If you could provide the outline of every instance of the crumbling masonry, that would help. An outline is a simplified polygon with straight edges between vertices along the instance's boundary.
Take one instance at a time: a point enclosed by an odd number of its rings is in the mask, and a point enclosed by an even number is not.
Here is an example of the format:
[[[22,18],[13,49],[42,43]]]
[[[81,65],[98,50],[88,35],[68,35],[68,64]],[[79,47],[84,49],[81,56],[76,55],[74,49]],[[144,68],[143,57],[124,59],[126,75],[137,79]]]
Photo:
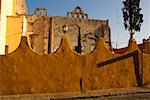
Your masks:
[[[97,39],[101,37],[103,37],[104,38],[108,48],[110,49],[111,46],[110,41],[110,29],[109,25],[108,20],[94,20],[88,19],[88,15],[84,13],[80,7],[76,7],[72,12],[68,12],[66,17],[54,16],[56,17],[51,16],[47,16],[47,10],[42,8],[35,9],[35,11],[33,15],[28,16],[28,30],[31,46],[32,49],[33,47],[33,50],[41,54],[48,54],[57,50],[58,47],[63,36],[66,35],[68,38],[70,46],[74,51],[78,52],[77,48],[78,49],[81,49],[81,54],[87,54],[93,51]],[[69,29],[66,31],[64,31],[63,27],[65,26]]]

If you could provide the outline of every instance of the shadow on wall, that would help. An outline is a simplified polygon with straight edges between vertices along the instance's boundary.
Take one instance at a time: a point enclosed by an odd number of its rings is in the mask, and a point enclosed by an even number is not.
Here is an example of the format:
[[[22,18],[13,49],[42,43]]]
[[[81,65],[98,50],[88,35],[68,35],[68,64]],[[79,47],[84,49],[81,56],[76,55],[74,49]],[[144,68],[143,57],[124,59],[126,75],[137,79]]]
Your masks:
[[[69,92],[80,91],[95,90],[115,88],[127,88],[141,86],[149,87],[150,82],[150,78],[149,74],[150,70],[150,55],[142,53],[138,48],[135,41],[130,41],[128,49],[125,54],[113,54],[105,47],[105,43],[103,39],[99,39],[96,43],[96,47],[93,52],[87,55],[80,55],[73,52],[70,48],[66,38],[63,38],[60,46],[55,53],[51,53],[50,55],[39,55],[30,49],[27,43],[27,38],[23,36],[20,46],[13,52],[9,54],[4,56],[0,56],[0,67],[1,71],[0,76],[0,95],[20,94],[45,93]]]
[[[106,45],[105,43],[106,48],[108,48],[111,52],[111,48],[113,47],[111,47],[109,38],[108,37],[110,36],[104,36],[106,35],[110,35],[108,33],[106,34],[105,35],[104,30],[109,30],[107,29],[103,29],[105,28],[103,27],[108,28],[103,25],[100,25],[94,32],[94,33],[89,32],[89,33],[84,34],[84,36],[82,38],[82,43],[81,41],[82,45],[81,43],[82,47],[82,50],[86,56],[86,54],[91,54],[89,53],[93,52],[94,48],[95,48],[96,42],[98,39],[106,37],[105,38],[105,41]]]

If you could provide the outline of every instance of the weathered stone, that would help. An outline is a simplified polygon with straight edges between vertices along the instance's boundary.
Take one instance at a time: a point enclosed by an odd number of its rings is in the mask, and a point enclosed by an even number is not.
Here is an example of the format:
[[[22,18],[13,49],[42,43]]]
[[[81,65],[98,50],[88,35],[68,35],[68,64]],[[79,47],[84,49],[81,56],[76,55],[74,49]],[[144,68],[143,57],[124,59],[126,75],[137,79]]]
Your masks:
[[[60,42],[64,35],[68,38],[70,47],[75,51],[79,44],[80,41],[81,49],[81,54],[87,54],[91,52],[92,52],[95,47],[96,40],[99,38],[103,37],[107,43],[106,47],[107,46],[110,50],[110,41],[111,43],[110,36],[110,29],[108,24],[108,20],[94,20],[85,18],[81,18],[78,16],[77,18],[71,17],[62,17],[58,16],[54,17],[50,16],[39,16],[34,14],[30,16],[28,16],[28,21],[29,25],[28,29],[31,30],[33,30],[33,34],[31,35],[35,38],[30,38],[31,44],[35,51],[42,54],[44,53],[47,54],[50,52],[46,52],[41,49],[48,51],[49,48],[51,53],[52,52],[56,51],[60,44]],[[72,12],[73,16],[78,13],[76,11],[77,9],[77,8]],[[78,14],[80,14],[84,15],[83,11],[80,10],[82,9],[78,9],[79,11]],[[65,25],[68,29],[65,33],[63,29],[63,28]],[[45,35],[39,39],[38,37],[41,36]],[[49,38],[48,35],[48,34],[50,34]],[[46,37],[48,38],[43,38]],[[44,40],[44,44],[43,42]]]

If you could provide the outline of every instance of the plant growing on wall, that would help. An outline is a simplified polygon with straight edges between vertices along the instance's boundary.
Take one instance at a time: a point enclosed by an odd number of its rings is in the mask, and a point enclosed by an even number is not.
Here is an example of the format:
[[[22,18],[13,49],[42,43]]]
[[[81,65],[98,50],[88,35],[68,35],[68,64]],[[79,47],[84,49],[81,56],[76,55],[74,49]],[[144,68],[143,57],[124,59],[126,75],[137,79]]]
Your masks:
[[[140,0],[125,0],[124,2],[123,0],[124,7],[122,8],[124,20],[124,24],[126,31],[128,28],[128,30],[130,34],[130,39],[134,38],[133,37],[133,33],[134,35],[135,31],[140,31],[141,27],[140,29],[141,25],[142,21],[143,23],[143,14],[140,14],[141,8],[139,7],[140,3]]]

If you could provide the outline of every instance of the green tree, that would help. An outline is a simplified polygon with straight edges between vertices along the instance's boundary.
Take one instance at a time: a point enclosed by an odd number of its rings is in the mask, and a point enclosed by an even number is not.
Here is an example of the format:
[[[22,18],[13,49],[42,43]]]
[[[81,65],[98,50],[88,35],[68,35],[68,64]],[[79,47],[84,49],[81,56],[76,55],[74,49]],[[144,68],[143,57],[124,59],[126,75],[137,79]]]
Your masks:
[[[128,30],[130,34],[130,39],[134,38],[133,37],[133,33],[134,35],[135,31],[140,31],[141,27],[141,23],[143,22],[143,14],[140,14],[141,8],[139,7],[140,3],[140,0],[125,0],[124,2],[123,0],[124,7],[122,8],[124,20],[124,24],[126,31],[128,28]]]

